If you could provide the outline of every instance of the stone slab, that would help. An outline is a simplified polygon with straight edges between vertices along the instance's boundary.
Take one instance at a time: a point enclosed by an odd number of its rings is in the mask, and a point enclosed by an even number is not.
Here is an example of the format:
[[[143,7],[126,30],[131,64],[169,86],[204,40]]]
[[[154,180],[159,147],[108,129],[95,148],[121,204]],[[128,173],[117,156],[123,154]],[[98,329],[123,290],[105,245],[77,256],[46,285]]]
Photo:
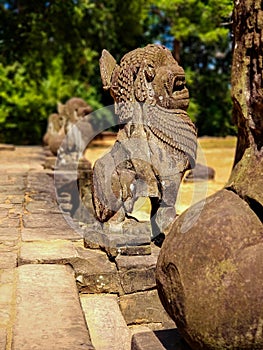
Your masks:
[[[3,251],[10,251],[15,249],[18,243],[20,236],[19,229],[17,228],[0,228],[0,250]]]
[[[156,289],[153,290],[124,295],[120,296],[120,308],[126,321],[127,325],[134,324],[162,323],[163,328],[174,328],[175,324],[170,318],[163,307],[159,299],[158,294]]]
[[[0,328],[0,350],[5,350],[6,348],[6,342],[7,338],[6,329]]]
[[[31,264],[70,264],[74,269],[78,287],[81,292],[90,293],[118,293],[121,289],[118,272],[115,264],[109,261],[106,253],[96,250],[88,250],[81,247],[80,242],[73,243],[73,242],[65,240],[57,240],[53,241],[22,242],[20,252],[18,256],[18,265]]]
[[[9,323],[10,325],[11,313],[11,304],[9,303],[3,303],[5,304],[0,304],[0,326],[3,327],[8,327]]]
[[[25,185],[25,181],[24,181],[27,175],[27,172],[20,171],[16,172],[15,171],[13,172],[8,172],[6,173],[7,177],[7,180],[12,184],[19,184],[24,183]]]
[[[5,284],[1,284],[0,287],[0,304],[6,304],[11,303],[12,299],[13,291],[13,284],[11,283],[7,283]]]
[[[78,248],[79,258],[72,261],[75,272],[77,280],[78,287],[81,292],[86,293],[121,293],[122,289],[120,284],[119,275],[116,266],[114,262],[110,262],[107,256],[104,252],[97,250]]]
[[[47,193],[43,192],[33,191],[34,192],[30,192],[29,195],[31,199],[36,200],[42,201],[49,200],[56,200],[56,195],[55,191],[52,193]]]
[[[15,215],[13,216],[17,215],[21,216],[24,212],[24,209],[22,205],[20,204],[12,204],[12,208],[9,211],[9,215]]]
[[[1,228],[0,226],[0,240],[15,240],[19,239],[19,228]]]
[[[156,247],[152,247],[151,251],[152,253],[151,255],[141,256],[127,256],[121,255],[117,256],[116,260],[116,264],[119,272],[120,277],[120,281],[125,294],[132,293],[149,289],[152,289],[156,287],[155,273],[157,260],[160,248]]]
[[[19,217],[15,218],[12,218],[6,217],[1,219],[0,220],[0,228],[19,228],[20,226],[20,219]]]
[[[139,332],[133,335],[132,340],[131,350],[191,350],[190,348],[184,341],[181,337],[176,328],[174,329],[155,331]]]
[[[9,184],[3,184],[5,185],[0,185],[0,192],[5,194],[5,193],[9,195],[15,195],[20,193],[20,194],[24,192],[25,186],[22,184],[15,184],[17,185]]]
[[[13,268],[9,269],[5,269],[1,271],[0,272],[0,284],[2,284],[13,283],[15,279],[15,269]]]
[[[54,185],[54,181],[52,177],[45,171],[30,171],[27,178],[27,185],[28,189],[33,189],[31,190],[37,191],[50,192],[51,188],[53,191]]]
[[[2,241],[0,239],[0,255],[3,252],[16,252],[18,248],[18,241],[10,241],[12,240],[6,241],[8,240]]]
[[[126,234],[125,236],[116,234],[112,235],[109,235],[105,234],[103,240],[104,244],[103,242],[102,246],[108,254],[108,255],[112,257],[116,257],[118,254],[127,255],[147,255],[151,254],[150,238],[146,244],[146,242],[140,243],[137,238],[131,237],[130,235]]]
[[[64,218],[62,214],[57,214],[45,213],[39,214],[41,213],[31,213],[33,214],[28,214],[23,216],[23,223],[25,228],[45,228],[62,229],[68,229],[68,224]]]
[[[9,209],[5,208],[1,208],[0,215],[0,220],[4,218],[8,217]]]
[[[134,334],[141,333],[149,332],[153,331],[148,327],[148,324],[147,326],[143,325],[130,325],[129,328],[133,337]]]
[[[26,242],[22,242],[19,255],[18,256],[18,265],[31,264],[63,264],[68,262],[72,259],[78,256],[77,250],[74,245],[71,241],[63,240],[58,240],[54,241],[48,241]]]
[[[6,196],[5,201],[6,204],[22,204],[24,201],[24,194],[10,194]]]
[[[25,208],[28,212],[35,214],[49,213],[54,214],[61,214],[61,210],[60,210],[58,205],[55,201],[49,200],[44,200],[38,201],[30,200],[30,201],[26,203]]]
[[[26,350],[34,348],[40,350],[76,350],[85,349],[94,350],[85,321],[80,304],[73,271],[69,266],[57,265],[25,265],[18,267],[17,292],[17,312],[13,332],[12,350]]]
[[[131,350],[131,334],[129,329],[127,326],[119,308],[117,300],[117,296],[111,295],[87,295],[81,295],[81,302],[82,306],[90,332],[92,342],[96,350]]]
[[[0,147],[0,151],[13,151],[15,150],[15,146],[11,144],[2,144],[1,142]]]
[[[5,173],[1,173],[0,176],[0,184],[2,184],[8,182],[9,178],[7,174]]]
[[[81,238],[79,234],[74,230],[68,226],[66,229],[58,228],[54,227],[54,228],[50,227],[34,228],[22,228],[21,232],[22,240],[26,242],[35,241],[49,240],[62,239],[74,240],[78,240]]]
[[[8,326],[11,318],[12,309],[13,295],[14,291],[14,287],[12,283],[7,283],[5,284],[0,284],[0,327],[3,326]]]
[[[165,350],[167,349],[163,347],[161,343],[151,330],[146,332],[142,332],[134,334],[132,338],[131,346],[131,350]],[[173,349],[176,350],[178,349]]]
[[[17,256],[16,252],[1,252],[0,255],[0,269],[11,269],[16,267],[17,265]]]
[[[102,247],[110,256],[115,257],[119,254],[128,255],[146,255],[151,254],[151,249],[150,245],[151,241],[151,227],[149,222],[138,222],[134,220],[129,221],[124,223],[113,225],[105,224],[101,230],[91,227],[92,228],[87,227],[84,231],[84,243],[85,247],[91,248],[95,247]]]
[[[9,210],[13,208],[13,205],[11,204],[2,203],[5,202],[6,196],[3,196],[1,193],[0,195],[0,209],[1,211],[5,209],[8,209]]]

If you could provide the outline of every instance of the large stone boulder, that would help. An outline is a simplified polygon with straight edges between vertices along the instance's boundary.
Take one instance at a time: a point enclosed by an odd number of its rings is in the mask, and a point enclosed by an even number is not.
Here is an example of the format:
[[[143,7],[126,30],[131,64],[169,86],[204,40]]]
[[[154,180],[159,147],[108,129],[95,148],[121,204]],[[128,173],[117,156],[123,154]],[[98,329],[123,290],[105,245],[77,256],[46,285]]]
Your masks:
[[[245,0],[234,1],[233,24],[234,43],[231,84],[233,105],[233,116],[238,132],[237,145],[233,169],[226,188],[215,194],[202,203],[197,204],[188,210],[174,223],[168,236],[165,240],[160,255],[157,268],[157,281],[160,298],[171,317],[175,320],[183,335],[193,349],[263,349],[263,224],[263,176],[263,107],[262,88],[263,84],[262,67],[263,10],[262,1]]]
[[[176,323],[184,337],[193,349],[263,349],[263,290],[262,286],[263,278],[263,226],[259,218],[246,202],[233,192],[228,190],[222,190],[202,202],[198,203],[189,209],[178,218],[165,240],[160,253],[157,266],[157,283],[160,299],[171,317]]]

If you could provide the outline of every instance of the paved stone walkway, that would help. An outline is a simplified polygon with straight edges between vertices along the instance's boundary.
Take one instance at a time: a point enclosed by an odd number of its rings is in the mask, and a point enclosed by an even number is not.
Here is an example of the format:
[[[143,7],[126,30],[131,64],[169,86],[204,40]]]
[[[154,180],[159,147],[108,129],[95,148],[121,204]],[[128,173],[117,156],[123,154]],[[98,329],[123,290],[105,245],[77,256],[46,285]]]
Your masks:
[[[69,265],[62,264],[61,258],[65,259],[68,255],[75,257],[74,246],[81,238],[68,226],[57,206],[52,176],[47,171],[43,170],[44,155],[41,147],[6,147],[2,144],[0,152],[0,162],[1,166],[0,179],[0,321],[0,350],[28,350],[32,349],[43,350],[53,349],[55,350],[94,349],[82,310],[80,302],[73,268]],[[48,265],[44,264],[37,250],[39,246],[57,260],[51,261],[47,259]]]
[[[45,157],[42,147],[15,147],[0,145],[0,350],[78,350],[82,349],[111,350],[167,350],[171,349],[184,350],[179,338],[177,344],[166,340],[175,329],[165,333],[161,330],[155,333],[145,326],[126,326],[134,323],[133,310],[138,307],[137,319],[146,319],[149,325],[158,319],[170,328],[174,327],[160,304],[155,287],[154,270],[158,253],[158,248],[151,256],[133,257],[119,256],[114,263],[108,259],[106,253],[99,250],[84,249],[82,237],[66,222],[57,204],[52,171],[43,168]],[[153,305],[147,314],[144,303]],[[145,280],[143,286],[139,287],[141,279]]]

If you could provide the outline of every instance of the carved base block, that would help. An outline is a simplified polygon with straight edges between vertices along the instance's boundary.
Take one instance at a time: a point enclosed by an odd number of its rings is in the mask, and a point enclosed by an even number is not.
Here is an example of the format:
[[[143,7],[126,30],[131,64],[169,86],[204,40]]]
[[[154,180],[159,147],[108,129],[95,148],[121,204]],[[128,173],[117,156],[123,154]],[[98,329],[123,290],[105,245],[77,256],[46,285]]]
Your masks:
[[[151,226],[150,222],[139,222],[130,219],[120,224],[107,224],[101,225],[101,229],[98,227],[86,227],[84,234],[84,244],[86,248],[100,248],[106,251],[109,256],[115,257],[119,254],[124,255],[146,255],[151,254],[151,249],[150,245],[151,241]]]

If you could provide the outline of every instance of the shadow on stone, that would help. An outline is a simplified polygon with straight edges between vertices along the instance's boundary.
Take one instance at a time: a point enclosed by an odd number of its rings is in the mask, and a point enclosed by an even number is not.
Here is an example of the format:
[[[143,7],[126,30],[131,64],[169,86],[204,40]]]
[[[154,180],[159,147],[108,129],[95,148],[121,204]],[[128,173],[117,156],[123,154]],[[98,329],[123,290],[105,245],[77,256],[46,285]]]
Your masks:
[[[190,348],[183,339],[176,328],[172,329],[153,331],[148,331],[134,334],[132,339],[132,343],[131,350],[191,350]]]

